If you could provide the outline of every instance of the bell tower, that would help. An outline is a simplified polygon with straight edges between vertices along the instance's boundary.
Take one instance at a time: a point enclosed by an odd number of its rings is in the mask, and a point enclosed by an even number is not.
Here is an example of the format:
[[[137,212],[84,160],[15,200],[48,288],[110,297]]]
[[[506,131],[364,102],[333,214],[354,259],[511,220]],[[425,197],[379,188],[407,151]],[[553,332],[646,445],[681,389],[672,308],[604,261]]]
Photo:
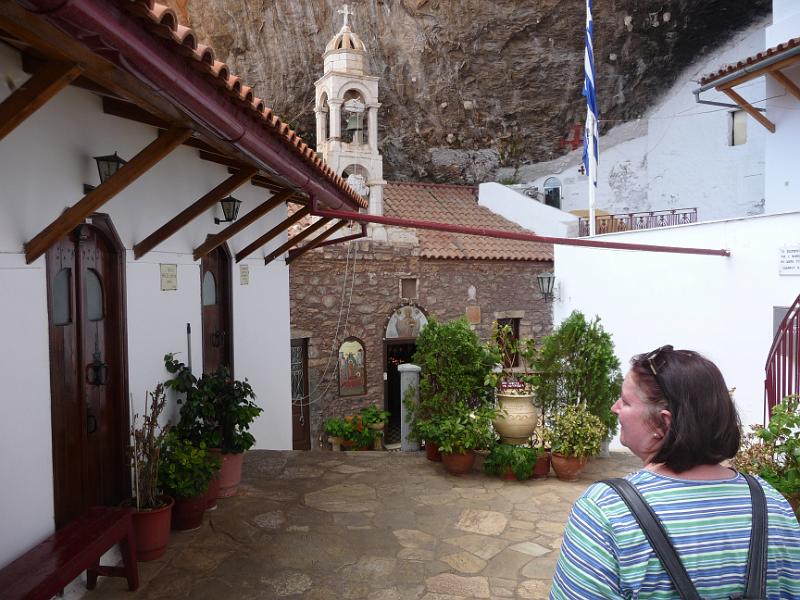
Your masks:
[[[366,47],[359,37],[351,30],[349,22],[352,12],[346,3],[338,12],[344,17],[343,27],[327,44],[324,55],[324,75],[316,81],[315,105],[317,150],[328,164],[357,191],[369,199],[369,214],[383,215],[383,188],[382,157],[379,151],[377,131],[378,95],[378,77],[368,75],[365,70],[366,56]]]

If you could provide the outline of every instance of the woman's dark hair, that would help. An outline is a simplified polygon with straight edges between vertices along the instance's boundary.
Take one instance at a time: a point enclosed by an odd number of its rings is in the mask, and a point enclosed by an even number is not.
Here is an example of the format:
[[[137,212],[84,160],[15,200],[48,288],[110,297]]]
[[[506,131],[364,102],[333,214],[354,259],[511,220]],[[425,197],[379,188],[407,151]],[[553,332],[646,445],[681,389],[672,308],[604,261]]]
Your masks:
[[[663,445],[652,459],[652,463],[662,463],[678,474],[698,465],[716,464],[735,455],[739,449],[741,428],[738,414],[723,377],[716,365],[698,353],[690,350],[675,350],[670,346],[664,346],[650,353],[634,356],[631,360],[631,370],[636,383],[652,406],[654,423],[660,410],[668,409],[672,416],[670,428],[665,432]]]

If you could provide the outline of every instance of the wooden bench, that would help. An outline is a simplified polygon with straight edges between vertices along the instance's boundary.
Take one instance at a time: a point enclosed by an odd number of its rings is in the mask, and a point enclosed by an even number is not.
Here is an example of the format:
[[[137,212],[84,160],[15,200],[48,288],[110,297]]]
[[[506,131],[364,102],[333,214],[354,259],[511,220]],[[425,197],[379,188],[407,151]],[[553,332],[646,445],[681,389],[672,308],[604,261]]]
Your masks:
[[[49,600],[83,572],[87,571],[87,589],[94,589],[99,575],[126,577],[130,591],[138,589],[138,572],[136,560],[131,508],[94,507],[82,516],[72,521],[0,571],[0,597],[4,600]],[[100,566],[100,557],[117,543],[120,544],[124,567]]]

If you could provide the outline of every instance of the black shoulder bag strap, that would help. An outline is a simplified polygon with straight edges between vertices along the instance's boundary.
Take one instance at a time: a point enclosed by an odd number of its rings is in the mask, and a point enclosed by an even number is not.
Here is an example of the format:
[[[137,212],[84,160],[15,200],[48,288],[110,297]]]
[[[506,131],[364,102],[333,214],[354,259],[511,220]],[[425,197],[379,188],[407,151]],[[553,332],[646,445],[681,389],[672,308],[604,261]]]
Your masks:
[[[621,478],[613,478],[600,481],[615,489],[629,508],[660,560],[678,593],[683,600],[701,600],[663,526],[653,510],[640,493],[629,481]],[[767,553],[766,536],[766,500],[760,484],[751,476],[743,474],[749,486],[752,502],[752,523],[746,579],[745,599],[766,599],[766,557]]]

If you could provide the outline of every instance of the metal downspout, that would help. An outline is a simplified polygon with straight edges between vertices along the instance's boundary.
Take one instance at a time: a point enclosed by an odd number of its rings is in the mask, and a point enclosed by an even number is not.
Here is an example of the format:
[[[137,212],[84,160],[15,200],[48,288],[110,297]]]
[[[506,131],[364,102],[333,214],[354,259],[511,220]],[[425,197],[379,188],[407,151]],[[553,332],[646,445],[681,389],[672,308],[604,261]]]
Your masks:
[[[364,223],[376,223],[395,226],[448,232],[462,234],[560,245],[657,252],[722,256],[730,256],[730,251],[726,249],[716,249],[668,246],[588,240],[572,238],[563,238],[540,236],[531,233],[513,232],[484,228],[476,228],[459,225],[401,218],[363,214],[349,211],[340,211],[311,208],[311,214],[317,216],[351,220]]]
[[[264,124],[258,117],[248,114],[249,110],[235,107],[232,101],[186,64],[185,59],[172,53],[134,22],[133,18],[110,3],[98,0],[17,0],[18,4],[74,37],[95,53],[99,47],[105,50],[101,55],[119,66],[184,110],[198,123],[231,144],[264,168],[276,171],[293,185],[320,199],[329,208],[351,207],[342,199],[347,196],[313,167],[295,155],[272,135],[264,131]],[[109,49],[116,51],[116,60],[110,57]]]

